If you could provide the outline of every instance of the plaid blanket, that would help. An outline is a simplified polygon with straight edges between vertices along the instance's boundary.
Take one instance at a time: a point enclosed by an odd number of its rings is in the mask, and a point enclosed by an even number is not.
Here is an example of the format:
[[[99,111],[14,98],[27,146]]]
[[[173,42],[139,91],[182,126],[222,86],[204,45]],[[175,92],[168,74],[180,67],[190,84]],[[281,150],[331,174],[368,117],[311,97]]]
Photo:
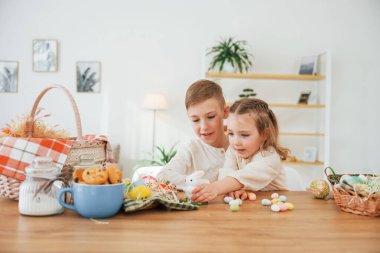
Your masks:
[[[188,202],[178,202],[170,201],[162,197],[158,196],[154,196],[154,197],[144,200],[139,200],[125,199],[124,202],[124,209],[126,213],[129,213],[153,208],[159,205],[161,205],[169,209],[178,210],[194,210],[198,209],[198,205]]]
[[[42,138],[28,138],[6,137],[0,138],[0,174],[12,178],[22,181],[25,179],[25,168],[31,164],[36,157],[41,156],[46,156],[51,157],[58,167],[62,168],[70,151],[73,140],[62,140]]]
[[[25,179],[25,168],[31,164],[36,157],[43,156],[51,157],[56,166],[62,169],[73,144],[76,141],[72,139],[60,139],[36,138],[2,137],[4,138],[0,138],[0,174],[12,178],[22,181]],[[94,135],[86,135],[82,137],[86,141],[97,140],[108,141],[106,137],[102,135],[98,136]],[[107,152],[110,152],[109,142],[107,142]]]

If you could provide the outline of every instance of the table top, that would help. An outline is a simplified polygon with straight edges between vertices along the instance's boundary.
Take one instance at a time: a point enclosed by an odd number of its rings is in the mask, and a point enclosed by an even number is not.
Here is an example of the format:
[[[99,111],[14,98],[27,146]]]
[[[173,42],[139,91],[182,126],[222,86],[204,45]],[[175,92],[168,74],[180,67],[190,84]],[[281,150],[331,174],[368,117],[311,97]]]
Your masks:
[[[295,210],[277,213],[271,211],[269,206],[261,206],[261,199],[270,198],[271,192],[259,192],[257,201],[245,201],[238,212],[232,212],[228,210],[228,205],[223,202],[221,197],[194,211],[170,211],[158,208],[127,214],[121,211],[117,216],[109,219],[99,220],[104,224],[99,224],[89,219],[83,218],[71,211],[66,209],[64,213],[56,216],[34,217],[19,215],[18,210],[18,202],[6,199],[0,198],[0,252],[144,252],[280,252],[303,252],[307,251],[318,252],[380,252],[380,218],[363,216],[343,212],[336,206],[333,200],[320,200],[314,199],[306,192],[289,192],[278,192],[288,196],[288,201],[295,205]]]

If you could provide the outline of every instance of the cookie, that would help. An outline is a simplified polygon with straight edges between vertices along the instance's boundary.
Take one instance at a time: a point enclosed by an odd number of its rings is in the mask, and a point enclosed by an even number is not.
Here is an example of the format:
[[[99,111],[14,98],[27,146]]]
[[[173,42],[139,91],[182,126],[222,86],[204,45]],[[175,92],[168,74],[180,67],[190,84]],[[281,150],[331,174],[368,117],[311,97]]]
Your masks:
[[[82,175],[83,179],[85,183],[93,185],[97,185],[104,184],[108,179],[108,173],[106,168],[102,167],[92,167],[94,168],[89,168],[85,169]]]
[[[118,168],[112,165],[107,166],[107,168],[108,173],[109,177],[110,178],[108,178],[111,184],[117,184],[122,182],[122,171]]]
[[[83,182],[83,178],[82,175],[85,169],[77,169],[73,172],[73,176],[72,177],[74,182],[77,183]]]

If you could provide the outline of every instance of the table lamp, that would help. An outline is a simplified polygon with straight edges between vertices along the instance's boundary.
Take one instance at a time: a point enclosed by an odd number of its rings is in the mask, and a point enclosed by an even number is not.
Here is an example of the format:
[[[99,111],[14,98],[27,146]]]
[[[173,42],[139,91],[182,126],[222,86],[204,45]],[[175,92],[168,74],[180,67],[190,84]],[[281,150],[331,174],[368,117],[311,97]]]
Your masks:
[[[143,108],[149,110],[153,110],[153,132],[152,151],[152,158],[154,158],[155,142],[155,138],[156,118],[156,111],[159,110],[166,110],[168,107],[167,99],[161,94],[153,93],[149,93],[145,95],[143,103]]]

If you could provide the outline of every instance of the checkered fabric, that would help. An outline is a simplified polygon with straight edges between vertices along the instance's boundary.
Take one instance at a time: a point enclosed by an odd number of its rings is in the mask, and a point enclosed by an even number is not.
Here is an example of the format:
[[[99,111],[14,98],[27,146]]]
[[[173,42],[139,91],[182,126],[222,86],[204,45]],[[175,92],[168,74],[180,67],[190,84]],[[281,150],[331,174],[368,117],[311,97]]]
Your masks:
[[[8,137],[0,138],[0,174],[12,178],[22,181],[25,179],[25,168],[31,164],[36,157],[43,156],[51,157],[58,167],[62,168],[65,162],[74,140],[62,140],[43,138],[26,138]]]
[[[134,212],[153,208],[159,205],[161,205],[169,209],[178,210],[194,210],[198,209],[198,205],[187,202],[178,202],[170,201],[164,198],[159,196],[157,196],[144,200],[139,200],[125,199],[124,202],[124,209],[126,213]]]

